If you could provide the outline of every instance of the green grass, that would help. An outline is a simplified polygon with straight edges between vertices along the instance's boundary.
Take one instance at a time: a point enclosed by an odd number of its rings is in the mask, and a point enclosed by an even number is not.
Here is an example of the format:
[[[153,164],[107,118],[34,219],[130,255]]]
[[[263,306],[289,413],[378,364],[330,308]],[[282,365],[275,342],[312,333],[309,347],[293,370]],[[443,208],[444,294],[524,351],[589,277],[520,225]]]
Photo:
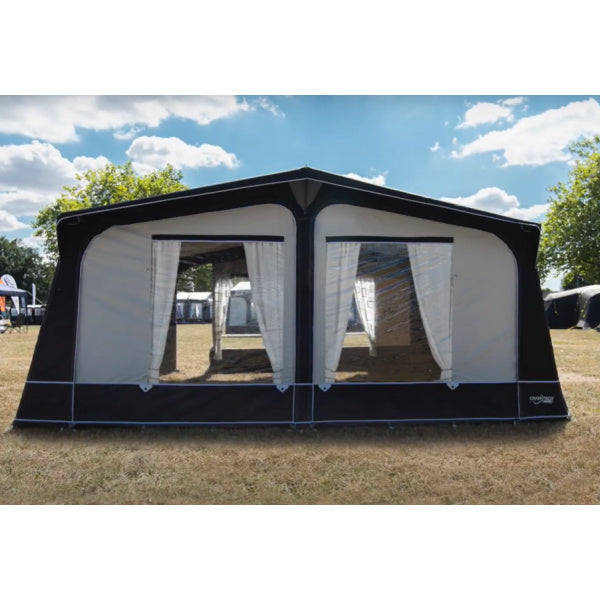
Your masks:
[[[323,427],[292,430],[286,427],[203,429],[146,429],[10,430],[39,328],[30,327],[28,332],[0,335],[3,357],[0,378],[0,504],[597,504],[600,500],[600,333],[574,330],[552,332],[563,387],[573,419],[567,423],[423,425],[404,425],[396,427]]]

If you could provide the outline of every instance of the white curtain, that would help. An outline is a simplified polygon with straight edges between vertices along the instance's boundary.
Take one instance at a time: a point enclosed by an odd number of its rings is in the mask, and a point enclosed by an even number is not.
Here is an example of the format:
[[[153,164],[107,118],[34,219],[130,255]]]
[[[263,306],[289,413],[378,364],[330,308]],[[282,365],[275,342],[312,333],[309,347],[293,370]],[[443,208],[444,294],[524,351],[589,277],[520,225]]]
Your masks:
[[[289,367],[284,370],[283,359],[284,265],[283,244],[278,242],[246,242],[244,246],[249,279],[252,291],[252,297],[257,319],[263,342],[273,370],[273,380],[274,384],[291,383],[290,378]]]
[[[451,270],[452,244],[446,243],[407,243],[413,279],[421,317],[432,354],[441,371],[440,380],[452,380],[451,298]]]
[[[226,272],[219,272],[217,264],[213,266],[214,279],[213,310],[213,319],[212,324],[213,338],[214,360],[218,362],[222,360],[222,338],[225,331],[230,294],[233,286],[230,273]]]
[[[168,330],[174,302],[181,243],[177,241],[161,241],[152,241],[152,301],[153,305],[152,324],[152,347],[151,362],[148,377],[150,383],[157,383],[159,379],[159,372],[164,354]]]
[[[370,352],[370,356],[376,356],[375,332],[376,318],[376,307],[375,282],[373,277],[357,276],[354,288],[354,296],[361,321],[369,341]]]
[[[348,242],[328,242],[327,247],[326,288],[326,311],[325,320],[326,328],[325,335],[326,345],[325,368],[325,379],[326,383],[334,382],[349,318],[354,291],[360,248],[360,243]]]

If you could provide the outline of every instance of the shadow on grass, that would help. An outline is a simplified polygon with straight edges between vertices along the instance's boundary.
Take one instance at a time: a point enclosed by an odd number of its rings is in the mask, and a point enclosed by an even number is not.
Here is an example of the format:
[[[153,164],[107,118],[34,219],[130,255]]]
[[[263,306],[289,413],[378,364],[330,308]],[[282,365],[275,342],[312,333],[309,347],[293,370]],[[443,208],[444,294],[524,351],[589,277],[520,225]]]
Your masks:
[[[499,423],[443,423],[421,424],[405,423],[389,425],[325,425],[292,427],[284,425],[258,426],[220,426],[216,427],[162,426],[129,427],[115,426],[80,426],[62,429],[45,427],[33,427],[13,429],[4,434],[18,436],[21,440],[83,444],[110,443],[158,444],[163,443],[184,445],[190,443],[213,444],[252,445],[302,444],[313,445],[332,443],[369,446],[412,444],[416,442],[434,446],[451,443],[462,444],[490,442],[516,444],[560,437],[565,433],[568,420],[520,423],[507,422]]]

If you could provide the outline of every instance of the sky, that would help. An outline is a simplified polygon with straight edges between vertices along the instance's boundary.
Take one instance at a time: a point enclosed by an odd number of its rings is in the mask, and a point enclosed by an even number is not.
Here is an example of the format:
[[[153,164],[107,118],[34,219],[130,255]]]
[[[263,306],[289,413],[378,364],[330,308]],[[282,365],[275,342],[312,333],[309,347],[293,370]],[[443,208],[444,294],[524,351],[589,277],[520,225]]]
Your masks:
[[[267,174],[308,166],[380,185],[527,220],[542,222],[548,207],[549,187],[567,179],[572,159],[567,146],[580,138],[600,134],[600,96],[474,96],[302,95],[272,96],[91,96],[0,96],[0,234],[10,239],[19,238],[28,246],[40,248],[40,239],[33,236],[31,225],[37,212],[60,195],[65,185],[74,185],[76,174],[111,163],[122,164],[130,160],[139,175],[170,164],[183,171],[183,182],[191,188]],[[554,277],[546,283],[558,290],[558,280]]]

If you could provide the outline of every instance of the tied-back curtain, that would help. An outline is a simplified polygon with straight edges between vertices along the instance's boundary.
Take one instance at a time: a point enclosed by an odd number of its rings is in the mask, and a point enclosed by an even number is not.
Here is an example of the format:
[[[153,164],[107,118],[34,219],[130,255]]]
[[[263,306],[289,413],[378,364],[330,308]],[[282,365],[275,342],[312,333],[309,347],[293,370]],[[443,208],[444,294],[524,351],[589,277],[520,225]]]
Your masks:
[[[360,248],[360,243],[350,242],[328,242],[327,247],[326,284],[326,312],[325,319],[326,327],[325,336],[326,346],[325,369],[325,379],[326,383],[334,382],[349,318],[354,291]]]
[[[452,348],[451,325],[451,270],[452,244],[446,243],[407,243],[413,280],[421,317],[432,354],[441,371],[440,380],[452,380]]]
[[[148,377],[150,383],[157,383],[159,379],[159,370],[163,359],[175,294],[181,243],[177,241],[161,241],[152,241],[152,347],[151,362]]]
[[[373,277],[357,276],[354,289],[354,295],[359,315],[369,342],[369,353],[372,357],[376,356],[375,330],[376,320],[376,305],[375,282]]]
[[[273,372],[273,380],[274,384],[290,383],[291,374],[284,368],[283,361],[284,289],[284,265],[283,244],[278,242],[246,242],[244,246],[249,279],[252,292],[252,297],[258,324],[266,351],[270,361]]]
[[[230,296],[233,285],[230,272],[220,272],[217,265],[213,265],[214,286],[213,305],[213,318],[212,325],[214,354],[213,359],[218,362],[222,360],[222,338],[225,332],[226,323]]]

